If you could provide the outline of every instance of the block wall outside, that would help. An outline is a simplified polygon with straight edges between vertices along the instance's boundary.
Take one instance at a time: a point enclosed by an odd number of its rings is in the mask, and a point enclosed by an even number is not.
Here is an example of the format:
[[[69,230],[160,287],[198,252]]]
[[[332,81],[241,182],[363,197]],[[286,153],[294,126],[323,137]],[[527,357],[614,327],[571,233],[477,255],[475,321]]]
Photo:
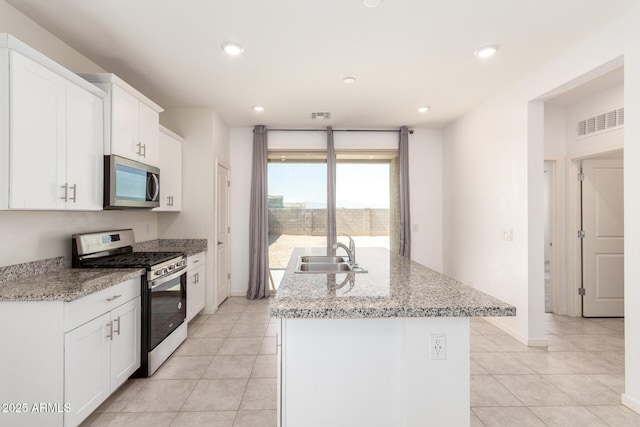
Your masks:
[[[321,236],[326,234],[326,219],[327,213],[326,209],[286,208],[269,208],[269,234],[304,235]],[[355,236],[388,236],[390,232],[390,209],[375,209],[369,208],[357,209],[337,208],[336,222],[338,233],[343,233]]]

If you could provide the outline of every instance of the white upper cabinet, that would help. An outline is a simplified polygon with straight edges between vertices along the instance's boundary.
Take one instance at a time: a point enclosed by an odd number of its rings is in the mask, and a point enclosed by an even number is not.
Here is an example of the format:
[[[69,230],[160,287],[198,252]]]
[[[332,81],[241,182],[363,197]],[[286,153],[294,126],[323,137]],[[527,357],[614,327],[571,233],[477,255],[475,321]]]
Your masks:
[[[149,165],[159,167],[159,131],[159,114],[163,109],[134,88],[113,74],[105,73],[97,74],[78,74],[108,93],[105,103],[105,132],[104,155],[114,154]]]
[[[159,136],[160,184],[160,207],[152,209],[155,211],[181,211],[182,179],[182,146],[183,138],[161,126]]]
[[[0,209],[37,210],[102,210],[103,139],[102,122],[104,92],[10,36],[0,33],[0,130]]]

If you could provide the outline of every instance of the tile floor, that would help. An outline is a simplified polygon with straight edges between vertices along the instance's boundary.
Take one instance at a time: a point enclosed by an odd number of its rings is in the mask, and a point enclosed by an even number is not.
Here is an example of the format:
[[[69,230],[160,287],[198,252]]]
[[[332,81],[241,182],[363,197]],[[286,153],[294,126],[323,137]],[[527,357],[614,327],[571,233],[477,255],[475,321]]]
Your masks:
[[[622,319],[576,319],[548,314],[546,327],[549,341],[549,348],[528,348],[482,319],[471,319],[471,426],[640,426],[640,416],[619,404],[624,387],[624,348]],[[130,379],[86,420],[83,426],[122,426],[133,427],[154,426],[267,427],[276,426],[276,387],[275,324],[268,316],[269,300],[249,301],[240,297],[232,297],[223,303],[216,314],[198,316],[189,326],[189,337],[151,379]]]

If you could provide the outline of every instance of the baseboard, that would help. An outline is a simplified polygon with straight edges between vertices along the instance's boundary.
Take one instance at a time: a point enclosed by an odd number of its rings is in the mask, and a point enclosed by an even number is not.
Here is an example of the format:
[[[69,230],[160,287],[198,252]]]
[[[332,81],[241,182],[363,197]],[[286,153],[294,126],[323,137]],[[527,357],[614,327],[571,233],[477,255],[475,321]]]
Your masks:
[[[630,396],[628,394],[624,393],[621,396],[621,403],[625,406],[634,411],[640,414],[640,400]]]
[[[519,332],[514,329],[509,327],[502,322],[498,322],[495,318],[483,318],[489,323],[505,332],[525,345],[532,347],[548,347],[548,338],[529,338],[520,334]]]

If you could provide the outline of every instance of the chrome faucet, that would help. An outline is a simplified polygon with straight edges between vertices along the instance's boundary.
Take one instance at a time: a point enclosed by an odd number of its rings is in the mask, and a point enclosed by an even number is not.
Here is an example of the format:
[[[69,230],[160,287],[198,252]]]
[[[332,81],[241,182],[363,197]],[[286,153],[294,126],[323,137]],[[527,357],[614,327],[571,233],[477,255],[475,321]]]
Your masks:
[[[355,243],[353,239],[348,235],[345,234],[343,235],[349,238],[349,245],[348,247],[341,242],[337,242],[332,245],[334,250],[340,248],[344,249],[348,256],[349,260],[349,264],[353,267],[357,266],[356,260],[355,255],[356,257],[355,248]]]

